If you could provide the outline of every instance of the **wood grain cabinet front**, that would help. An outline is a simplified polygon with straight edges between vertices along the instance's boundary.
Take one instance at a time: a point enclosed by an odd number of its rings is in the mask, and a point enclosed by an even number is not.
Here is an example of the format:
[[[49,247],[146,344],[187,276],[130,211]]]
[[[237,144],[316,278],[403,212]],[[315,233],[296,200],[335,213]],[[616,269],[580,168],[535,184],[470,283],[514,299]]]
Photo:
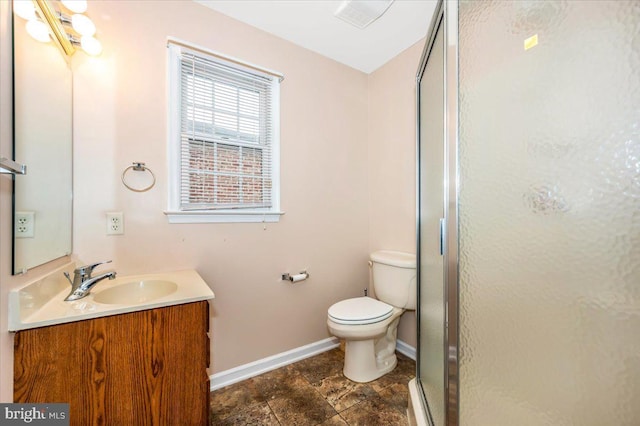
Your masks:
[[[14,402],[48,403],[61,402],[70,404],[70,425],[208,425],[209,393],[207,368],[209,364],[209,306],[207,301],[197,302],[21,331],[16,333],[14,341]]]

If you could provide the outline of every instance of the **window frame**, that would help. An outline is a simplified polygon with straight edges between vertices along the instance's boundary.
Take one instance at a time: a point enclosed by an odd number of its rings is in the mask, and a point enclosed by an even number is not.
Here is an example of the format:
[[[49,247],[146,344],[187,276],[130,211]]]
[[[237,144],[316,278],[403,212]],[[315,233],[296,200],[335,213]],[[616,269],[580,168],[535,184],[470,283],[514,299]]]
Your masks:
[[[280,208],[280,83],[283,79],[282,74],[263,68],[208,49],[195,46],[173,38],[169,38],[167,46],[168,94],[167,152],[168,168],[168,189],[167,208],[164,212],[168,219],[169,223],[217,223],[278,222],[283,213]],[[272,180],[271,207],[251,208],[185,210],[181,209],[181,162],[182,158],[181,145],[181,55],[183,51],[200,56],[232,66],[240,70],[258,74],[267,74],[273,78],[271,98],[272,102],[272,115],[271,174]]]

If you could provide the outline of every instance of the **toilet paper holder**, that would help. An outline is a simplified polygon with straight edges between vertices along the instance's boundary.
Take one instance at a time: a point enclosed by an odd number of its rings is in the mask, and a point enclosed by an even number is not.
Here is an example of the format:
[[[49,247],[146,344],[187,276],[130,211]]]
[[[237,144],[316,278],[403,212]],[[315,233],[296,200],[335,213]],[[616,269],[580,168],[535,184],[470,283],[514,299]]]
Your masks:
[[[282,280],[285,281],[296,282],[300,281],[305,280],[310,276],[308,272],[305,269],[298,274],[290,275],[292,274],[286,273],[282,274]]]

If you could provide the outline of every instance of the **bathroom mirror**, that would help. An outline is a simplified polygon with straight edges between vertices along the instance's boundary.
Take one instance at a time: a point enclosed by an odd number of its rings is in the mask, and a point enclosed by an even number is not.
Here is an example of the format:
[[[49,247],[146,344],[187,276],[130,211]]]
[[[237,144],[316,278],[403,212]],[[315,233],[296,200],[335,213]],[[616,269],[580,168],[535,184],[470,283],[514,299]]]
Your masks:
[[[27,174],[14,177],[14,188],[13,271],[14,275],[71,253],[72,233],[72,73],[65,57],[53,43],[42,43],[30,37],[25,28],[26,21],[14,17],[13,25],[14,101],[14,158],[27,165]]]

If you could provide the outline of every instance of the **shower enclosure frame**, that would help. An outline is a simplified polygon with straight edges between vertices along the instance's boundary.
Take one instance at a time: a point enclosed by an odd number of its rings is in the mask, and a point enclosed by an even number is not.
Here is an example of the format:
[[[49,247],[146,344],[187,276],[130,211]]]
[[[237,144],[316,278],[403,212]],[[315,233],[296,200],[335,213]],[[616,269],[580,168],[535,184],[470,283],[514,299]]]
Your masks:
[[[421,176],[420,115],[420,83],[432,50],[438,29],[442,28],[444,39],[444,121],[444,177],[443,185],[444,197],[444,220],[441,229],[442,253],[444,257],[444,340],[443,344],[444,354],[444,409],[446,426],[459,426],[459,416],[459,300],[458,198],[459,181],[458,164],[458,2],[439,0],[431,22],[425,46],[419,65],[416,77],[416,177],[417,201],[416,205],[417,259],[417,297],[420,302],[421,286],[421,255],[420,238],[421,234],[420,211]],[[420,331],[421,317],[420,303],[418,303],[417,314],[417,389],[420,396],[422,408],[431,426],[441,426],[434,423],[420,377],[421,365],[420,361],[421,341]]]
[[[416,76],[417,142],[417,272],[418,296],[417,377],[409,385],[412,421],[421,426],[485,425],[640,424],[638,355],[640,351],[640,262],[640,136],[638,120],[640,82],[637,71],[640,67],[637,39],[640,8],[638,1],[548,2],[440,0],[437,4]]]

